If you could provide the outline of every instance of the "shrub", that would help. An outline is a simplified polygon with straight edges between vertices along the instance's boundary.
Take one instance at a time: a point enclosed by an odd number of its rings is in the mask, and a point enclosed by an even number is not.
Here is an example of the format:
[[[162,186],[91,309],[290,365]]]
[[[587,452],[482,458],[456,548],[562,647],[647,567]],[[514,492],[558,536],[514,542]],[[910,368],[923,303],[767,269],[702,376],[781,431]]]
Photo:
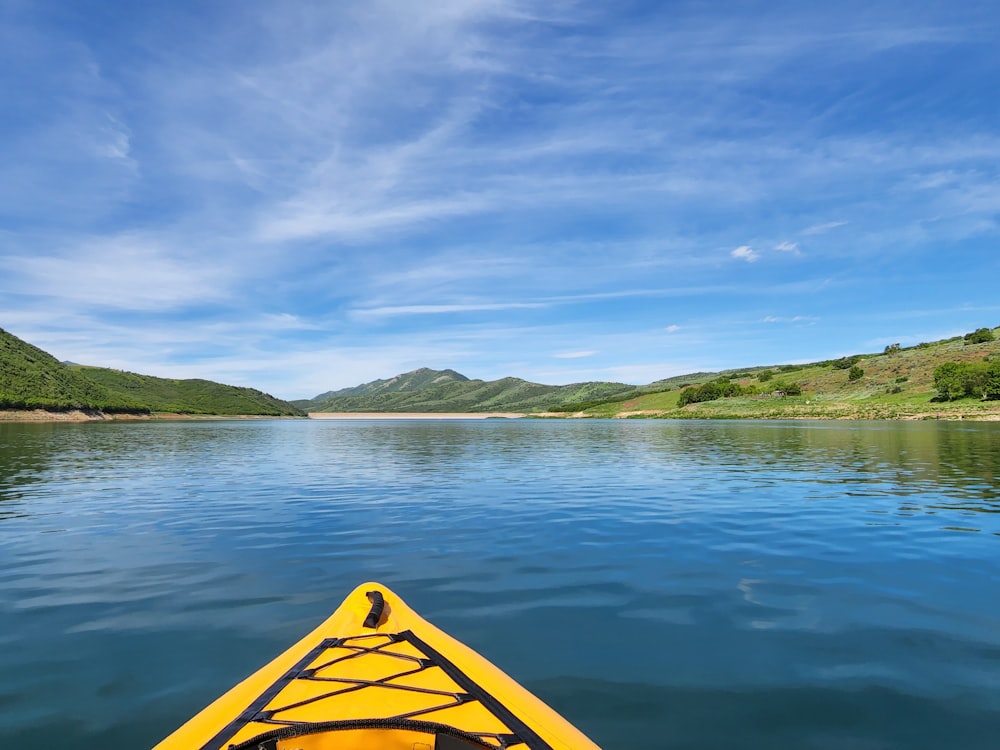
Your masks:
[[[864,376],[864,370],[856,365],[851,366],[849,371],[848,378],[849,381],[854,381],[858,380]]]
[[[938,392],[938,400],[952,400],[972,396],[988,399],[1000,399],[1000,362],[978,363],[947,362],[937,367],[934,372],[934,385]]]
[[[963,337],[965,345],[994,341],[995,337],[991,329],[983,327],[969,333],[968,333]]]
[[[855,366],[861,359],[861,355],[852,355],[854,356],[844,357],[832,362],[832,368],[846,370]]]
[[[696,403],[714,400],[725,397],[744,395],[746,391],[737,383],[732,382],[727,378],[720,378],[697,387],[687,388],[681,392],[677,406],[682,407],[692,403]]]

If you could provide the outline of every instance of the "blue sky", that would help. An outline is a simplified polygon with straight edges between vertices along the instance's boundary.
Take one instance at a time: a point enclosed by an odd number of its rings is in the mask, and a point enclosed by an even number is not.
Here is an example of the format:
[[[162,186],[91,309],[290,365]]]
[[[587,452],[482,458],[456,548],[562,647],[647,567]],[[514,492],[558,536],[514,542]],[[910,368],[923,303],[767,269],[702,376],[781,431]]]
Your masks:
[[[698,370],[816,360],[936,339],[1000,323],[1000,44],[1000,10],[994,2],[599,2],[496,0],[407,0],[155,3],[0,0],[0,326],[63,359],[169,377],[203,377],[296,399],[425,366],[490,379],[511,375],[552,385],[592,379],[641,383]]]

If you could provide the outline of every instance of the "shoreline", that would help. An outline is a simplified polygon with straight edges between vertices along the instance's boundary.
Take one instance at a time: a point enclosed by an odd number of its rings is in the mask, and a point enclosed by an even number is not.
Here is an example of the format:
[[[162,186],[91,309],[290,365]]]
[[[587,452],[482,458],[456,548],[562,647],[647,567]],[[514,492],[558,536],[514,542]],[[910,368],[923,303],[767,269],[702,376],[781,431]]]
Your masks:
[[[20,410],[0,409],[0,423],[77,423],[98,422],[197,421],[244,420],[273,419],[305,419],[305,417],[292,416],[254,415],[215,415],[205,414],[157,413],[146,414],[138,413],[107,413],[90,410],[49,411],[44,409]]]
[[[310,419],[323,420],[425,420],[478,420],[495,418],[510,419],[519,419],[530,416],[524,413],[510,412],[472,412],[468,413],[456,412],[440,412],[436,413],[418,412],[393,413],[389,412],[311,412],[307,414]]]
[[[39,423],[224,421],[241,420],[297,420],[302,419],[346,421],[437,420],[540,419],[555,420],[596,419],[725,420],[739,421],[774,420],[896,422],[919,421],[974,421],[991,422],[1000,421],[1000,409],[943,408],[935,410],[830,409],[826,410],[790,408],[771,410],[757,414],[719,408],[702,408],[685,413],[674,410],[632,410],[609,414],[546,412],[527,413],[511,412],[310,412],[307,417],[262,415],[222,415],[167,413],[138,414],[122,413],[109,414],[87,410],[49,411],[45,410],[0,410],[0,423]]]

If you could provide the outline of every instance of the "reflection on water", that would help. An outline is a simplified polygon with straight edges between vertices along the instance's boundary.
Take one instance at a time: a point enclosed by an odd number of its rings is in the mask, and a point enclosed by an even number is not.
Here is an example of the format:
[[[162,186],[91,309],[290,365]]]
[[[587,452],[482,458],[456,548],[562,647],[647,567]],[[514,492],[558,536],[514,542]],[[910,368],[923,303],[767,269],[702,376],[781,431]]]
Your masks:
[[[1000,719],[1000,598],[993,595],[1000,570],[1000,424],[581,421],[337,422],[277,421],[98,425],[0,425],[0,738],[17,747],[148,747],[202,705],[320,621],[357,582],[377,578],[396,588],[415,608],[523,680],[607,748],[718,747],[994,748]]]
[[[605,746],[624,748],[638,747],[687,748],[702,750],[727,750],[736,747],[748,750],[771,750],[775,748],[817,748],[922,747],[987,748],[990,734],[996,730],[996,720],[969,708],[963,700],[932,700],[876,686],[849,691],[818,687],[773,688],[725,691],[643,684],[609,683],[598,680],[551,680],[527,685],[531,690],[549,695],[550,704],[560,712],[579,711],[588,716],[596,734],[615,739]],[[654,742],[649,739],[648,715],[658,714],[660,735]],[[885,740],[887,718],[896,720],[891,739]]]

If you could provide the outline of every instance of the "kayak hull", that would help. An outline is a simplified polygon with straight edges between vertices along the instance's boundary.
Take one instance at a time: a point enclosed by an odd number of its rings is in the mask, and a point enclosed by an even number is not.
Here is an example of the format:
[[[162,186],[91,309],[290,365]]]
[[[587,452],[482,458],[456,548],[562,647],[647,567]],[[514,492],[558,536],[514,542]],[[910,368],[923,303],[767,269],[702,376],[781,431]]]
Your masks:
[[[282,654],[221,696],[156,746],[155,750],[221,750],[231,747],[309,750],[464,750],[479,748],[527,748],[531,750],[597,750],[597,746],[557,713],[476,652],[427,622],[382,584],[366,583],[355,589],[326,621]]]

